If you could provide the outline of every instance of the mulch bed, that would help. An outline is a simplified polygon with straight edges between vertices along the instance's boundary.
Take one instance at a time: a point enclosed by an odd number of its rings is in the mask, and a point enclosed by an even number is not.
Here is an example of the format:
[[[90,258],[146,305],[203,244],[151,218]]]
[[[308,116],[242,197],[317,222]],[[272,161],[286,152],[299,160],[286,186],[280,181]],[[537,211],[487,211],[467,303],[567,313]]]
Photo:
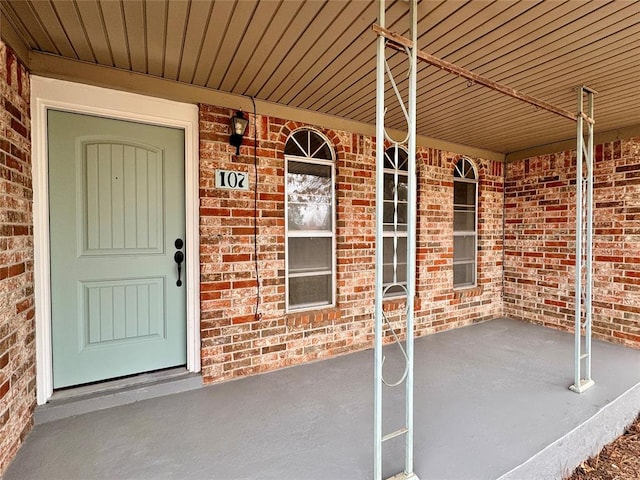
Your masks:
[[[602,449],[597,455],[582,463],[567,480],[615,480],[640,479],[640,414],[633,424],[626,430],[624,434]]]

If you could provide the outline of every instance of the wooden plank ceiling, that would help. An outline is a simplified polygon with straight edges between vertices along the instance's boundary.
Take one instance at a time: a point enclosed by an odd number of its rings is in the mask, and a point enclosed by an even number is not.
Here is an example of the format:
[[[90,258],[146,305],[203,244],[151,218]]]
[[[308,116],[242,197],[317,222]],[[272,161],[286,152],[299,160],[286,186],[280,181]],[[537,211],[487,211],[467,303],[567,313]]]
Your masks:
[[[298,108],[307,109],[370,124],[375,123],[375,36],[370,26],[377,21],[377,0],[238,0],[194,1],[176,0],[2,0],[2,13],[29,49],[36,51],[243,95]],[[576,85],[584,84],[598,91],[596,101],[596,131],[607,131],[640,124],[640,2],[625,0],[547,0],[499,1],[423,0],[419,2],[419,48],[424,51],[566,109],[576,111]],[[493,92],[422,63],[418,70],[418,134],[505,153],[572,138],[575,134],[575,123]],[[408,37],[407,2],[387,0],[387,28]],[[406,85],[406,66],[402,55],[389,50],[389,63],[403,89]],[[389,126],[403,128],[404,121],[399,106],[391,103],[387,116]]]

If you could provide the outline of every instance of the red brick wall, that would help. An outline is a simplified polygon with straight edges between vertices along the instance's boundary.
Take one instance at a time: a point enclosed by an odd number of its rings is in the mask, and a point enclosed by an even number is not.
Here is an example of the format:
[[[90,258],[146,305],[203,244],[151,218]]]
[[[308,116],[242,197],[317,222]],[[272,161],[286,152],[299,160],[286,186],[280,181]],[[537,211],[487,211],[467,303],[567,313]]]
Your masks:
[[[0,275],[0,477],[4,472],[32,425],[32,412],[35,406],[35,368],[33,274],[32,197],[30,151],[29,76],[12,51],[0,42]]]
[[[375,141],[371,137],[340,131],[319,129],[331,142],[336,152],[337,216],[337,307],[291,314],[285,313],[284,212],[284,145],[291,131],[306,125],[264,116],[257,117],[258,157],[258,254],[261,285],[261,318],[255,318],[256,292],[253,237],[254,193],[253,116],[239,157],[228,143],[230,109],[202,105],[200,111],[200,140],[202,361],[204,382],[215,382],[372,347],[373,330],[375,227]],[[419,335],[452,328],[502,315],[502,225],[503,173],[501,164],[474,158],[480,172],[479,283],[477,288],[454,292],[452,288],[453,230],[453,168],[459,157],[449,153],[424,149],[418,154],[419,212],[416,330]],[[249,172],[251,192],[215,190],[215,168]],[[397,300],[385,302],[385,309],[393,320],[398,320],[405,303]]]
[[[575,152],[564,152],[524,160],[509,164],[506,183],[505,308],[506,315],[565,330],[573,330],[574,315],[575,213]],[[595,337],[640,348],[640,137],[596,146],[594,189],[594,245],[593,332]]]

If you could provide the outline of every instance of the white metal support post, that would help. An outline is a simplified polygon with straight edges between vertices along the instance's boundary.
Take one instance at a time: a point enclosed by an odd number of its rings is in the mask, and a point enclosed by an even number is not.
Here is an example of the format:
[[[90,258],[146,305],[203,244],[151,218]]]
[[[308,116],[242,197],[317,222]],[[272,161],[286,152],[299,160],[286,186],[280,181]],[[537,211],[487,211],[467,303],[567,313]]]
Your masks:
[[[389,480],[418,480],[413,468],[413,307],[415,290],[416,189],[416,108],[417,60],[436,66],[440,69],[568,119],[577,122],[576,234],[575,311],[575,382],[570,388],[580,394],[595,383],[591,378],[592,273],[593,170],[594,96],[597,92],[584,86],[579,87],[577,116],[569,111],[509,87],[417,49],[417,0],[410,0],[411,40],[385,29],[385,0],[379,0],[379,23],[372,28],[377,35],[376,140],[376,265],[374,360],[374,480],[382,480],[382,444],[387,440],[405,435],[405,470]],[[402,285],[395,283],[383,289],[383,241],[384,165],[385,139],[395,146],[406,143],[408,147],[409,179],[407,242],[407,275],[406,350],[400,345],[406,360],[406,367],[402,378],[394,384],[386,383],[383,375],[383,330],[386,323],[396,341],[400,343],[397,335],[384,315],[383,306],[384,292],[392,286]],[[382,405],[383,385],[395,386],[405,382],[406,418],[405,427],[383,436],[382,427],[383,410]],[[387,76],[405,116],[408,133],[403,141],[394,141],[385,130],[385,80]],[[386,60],[386,47],[407,53],[409,66],[408,110],[405,105]],[[584,325],[586,343],[582,349],[581,332]],[[394,245],[397,245],[397,225],[394,218]],[[394,282],[396,277],[396,256],[394,252]],[[583,162],[586,167],[586,178],[583,173]],[[393,204],[397,210],[397,197]],[[584,362],[584,378],[581,370]],[[584,112],[585,95],[587,104]]]
[[[397,480],[419,480],[413,470],[413,352],[414,335],[413,326],[415,283],[416,216],[416,108],[417,58],[417,0],[410,0],[410,16],[413,47],[404,47],[408,60],[409,79],[407,108],[386,60],[386,37],[378,34],[377,41],[376,176],[376,262],[374,368],[374,480],[382,480],[382,446],[385,441],[404,435],[405,443],[405,464],[404,471],[390,478]],[[383,286],[383,270],[384,166],[385,138],[395,147],[401,144],[407,146],[408,156],[407,267],[406,287],[400,283]],[[386,320],[383,310],[383,293],[393,286],[402,286],[406,292],[406,315],[405,319],[406,333],[404,350],[401,345],[406,363],[403,376],[398,382],[391,384],[385,381],[383,374],[383,331],[386,324],[391,329],[390,323]],[[405,426],[383,436],[382,426],[383,412],[383,385],[391,387],[398,386],[403,383],[405,387]],[[407,125],[407,136],[401,141],[393,140],[387,133],[385,126],[385,77],[388,79],[405,116]],[[385,0],[379,0],[379,25],[385,28]],[[396,194],[394,220],[395,245],[397,246],[397,196]],[[394,252],[394,282],[396,279],[397,256]],[[399,342],[396,333],[392,330],[393,337]],[[397,188],[398,179],[396,174],[395,180]]]
[[[380,245],[383,240],[381,213],[381,204],[380,200],[383,196],[384,183],[383,178],[384,152],[384,87],[385,39],[381,36],[377,36],[377,45],[376,96],[377,100],[376,109],[376,219],[375,294],[374,316],[375,322],[374,351],[374,480],[380,480],[382,476],[382,346],[382,298],[381,291],[383,280],[383,250]],[[379,0],[379,12],[378,21],[385,26],[385,0]]]
[[[582,85],[578,90],[577,141],[576,158],[576,234],[575,287],[575,333],[574,384],[569,387],[573,392],[582,393],[594,384],[591,375],[591,337],[592,315],[592,289],[593,191],[594,147],[593,135],[594,129],[594,96],[596,92]],[[585,333],[583,346],[582,333],[583,327]]]

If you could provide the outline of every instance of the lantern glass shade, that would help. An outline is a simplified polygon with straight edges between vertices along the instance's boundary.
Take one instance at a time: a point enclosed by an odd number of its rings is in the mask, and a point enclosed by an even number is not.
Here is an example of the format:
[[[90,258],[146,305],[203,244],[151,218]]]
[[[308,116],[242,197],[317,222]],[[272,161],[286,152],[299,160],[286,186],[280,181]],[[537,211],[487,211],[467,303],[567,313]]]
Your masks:
[[[244,117],[243,113],[240,111],[232,118],[233,127],[233,131],[235,134],[242,135],[245,133],[249,120]]]
[[[230,144],[236,147],[236,155],[239,155],[242,142],[244,134],[248,125],[249,121],[244,115],[242,111],[238,111],[235,115],[231,117],[231,129]]]

